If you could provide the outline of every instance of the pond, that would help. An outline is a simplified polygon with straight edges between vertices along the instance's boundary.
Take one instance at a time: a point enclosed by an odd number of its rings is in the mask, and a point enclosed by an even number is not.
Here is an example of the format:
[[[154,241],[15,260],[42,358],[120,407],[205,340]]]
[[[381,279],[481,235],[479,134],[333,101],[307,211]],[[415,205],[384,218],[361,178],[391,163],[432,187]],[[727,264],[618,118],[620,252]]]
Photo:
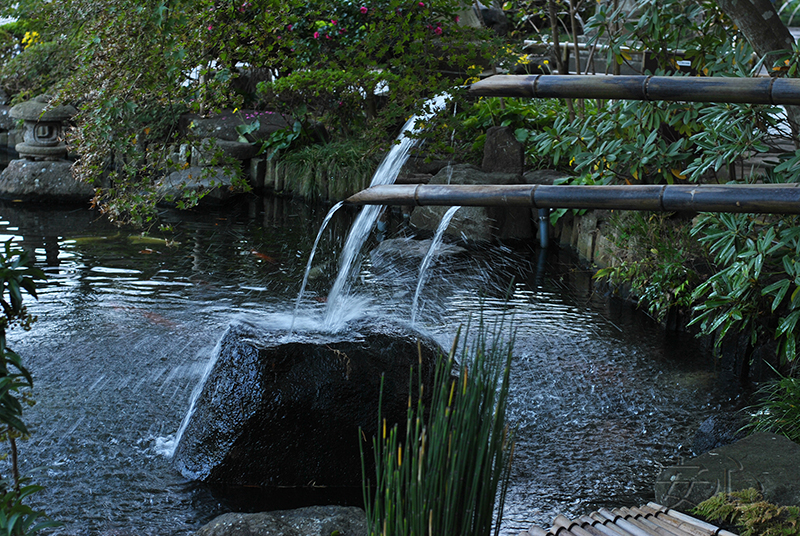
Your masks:
[[[45,487],[34,503],[65,524],[52,534],[89,534],[186,535],[234,506],[177,473],[163,453],[189,407],[190,397],[221,335],[231,323],[242,317],[284,325],[294,306],[306,262],[325,210],[281,199],[265,199],[217,210],[179,213],[165,210],[160,219],[173,230],[147,235],[110,226],[96,213],[83,209],[3,207],[0,236],[32,252],[47,275],[37,303],[30,299],[30,311],[39,317],[30,332],[12,331],[8,338],[34,374],[36,405],[25,412],[33,437],[20,445],[22,470]],[[689,446],[696,427],[727,399],[716,387],[714,363],[695,340],[661,330],[641,314],[592,292],[590,274],[556,252],[544,257],[531,250],[494,247],[448,262],[433,263],[416,324],[448,348],[457,329],[482,309],[488,317],[512,312],[516,335],[509,417],[517,429],[517,447],[502,533],[512,535],[534,523],[549,525],[555,514],[582,514],[600,506],[640,504],[652,499],[653,484],[661,468],[691,454]],[[418,266],[408,261],[378,268],[366,257],[353,290],[359,298],[358,315],[410,319]],[[303,307],[305,315],[321,314],[353,212],[339,210],[322,237]]]

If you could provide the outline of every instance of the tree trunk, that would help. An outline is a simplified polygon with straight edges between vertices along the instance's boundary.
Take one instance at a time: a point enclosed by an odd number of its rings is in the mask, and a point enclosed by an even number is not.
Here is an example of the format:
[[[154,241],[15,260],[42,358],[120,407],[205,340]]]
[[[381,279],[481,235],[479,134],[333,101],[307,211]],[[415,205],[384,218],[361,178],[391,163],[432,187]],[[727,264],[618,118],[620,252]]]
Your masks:
[[[758,56],[763,57],[770,55],[777,57],[778,52],[791,50],[794,39],[786,26],[781,20],[770,0],[716,0],[719,6],[732,20],[741,31]],[[786,106],[787,114],[796,147],[800,148],[800,106]],[[769,72],[774,62],[767,59],[764,64]]]
[[[783,24],[770,0],[716,0],[719,6],[732,20],[741,31],[758,55],[762,56],[779,51],[791,49],[794,40],[787,27]]]

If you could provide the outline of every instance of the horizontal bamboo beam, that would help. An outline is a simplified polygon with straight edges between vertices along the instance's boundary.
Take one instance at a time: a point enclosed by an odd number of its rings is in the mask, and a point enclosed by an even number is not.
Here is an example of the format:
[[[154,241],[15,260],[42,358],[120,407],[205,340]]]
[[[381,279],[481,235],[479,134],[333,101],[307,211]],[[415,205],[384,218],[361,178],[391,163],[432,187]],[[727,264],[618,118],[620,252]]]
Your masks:
[[[800,79],[768,77],[746,78],[655,76],[558,75],[495,75],[470,85],[469,93],[476,96],[540,98],[586,98],[658,101],[678,101],[800,105]]]
[[[392,205],[489,206],[547,208],[633,210],[674,212],[678,211],[793,214],[800,214],[800,184],[760,185],[629,185],[625,186],[541,185],[395,185],[370,186],[345,200],[350,205]]]

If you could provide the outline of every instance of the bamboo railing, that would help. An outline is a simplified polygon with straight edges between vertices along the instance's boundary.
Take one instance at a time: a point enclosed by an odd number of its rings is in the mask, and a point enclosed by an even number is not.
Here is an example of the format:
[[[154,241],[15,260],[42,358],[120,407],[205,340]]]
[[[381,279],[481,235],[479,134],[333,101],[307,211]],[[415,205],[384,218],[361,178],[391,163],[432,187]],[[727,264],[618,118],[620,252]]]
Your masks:
[[[800,214],[800,184],[752,185],[621,185],[599,186],[565,185],[395,185],[372,186],[347,198],[346,203],[353,205],[395,205],[418,206],[426,205],[459,206],[523,206],[541,209],[553,208],[634,210],[676,212],[681,211],[714,212],[744,212],[786,214]]]
[[[638,210],[655,211],[744,212],[787,214],[800,214],[800,189],[798,184],[761,185],[634,185],[630,186],[530,185],[388,185],[371,187],[348,198],[346,202],[353,205],[376,204],[405,205],[524,206],[541,209],[557,208]],[[496,75],[472,84],[469,90],[473,96],[540,98],[583,98],[681,101],[800,105],[800,79],[767,77],[747,78],[643,76],[508,75]]]
[[[800,105],[800,79],[768,77],[746,78],[657,76],[554,75],[495,75],[470,85],[469,94],[479,96],[538,98],[589,98],[626,100],[715,102]]]

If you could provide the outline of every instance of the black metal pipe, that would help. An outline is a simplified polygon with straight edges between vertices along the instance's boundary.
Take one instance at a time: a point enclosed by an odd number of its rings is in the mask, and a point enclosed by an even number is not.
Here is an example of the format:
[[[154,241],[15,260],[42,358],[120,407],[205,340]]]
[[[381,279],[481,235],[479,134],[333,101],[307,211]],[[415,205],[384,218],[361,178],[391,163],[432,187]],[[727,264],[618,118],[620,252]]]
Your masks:
[[[425,205],[458,206],[527,206],[538,209],[559,208],[633,210],[674,212],[681,211],[706,212],[745,212],[787,214],[800,214],[800,184],[760,185],[639,185],[623,186],[538,185],[391,185],[375,186],[357,193],[345,201],[352,205],[401,205],[420,206]]]
[[[655,76],[559,75],[495,75],[470,85],[469,93],[478,96],[544,98],[590,98],[627,100],[716,102],[800,105],[800,79],[762,77],[750,78]]]

